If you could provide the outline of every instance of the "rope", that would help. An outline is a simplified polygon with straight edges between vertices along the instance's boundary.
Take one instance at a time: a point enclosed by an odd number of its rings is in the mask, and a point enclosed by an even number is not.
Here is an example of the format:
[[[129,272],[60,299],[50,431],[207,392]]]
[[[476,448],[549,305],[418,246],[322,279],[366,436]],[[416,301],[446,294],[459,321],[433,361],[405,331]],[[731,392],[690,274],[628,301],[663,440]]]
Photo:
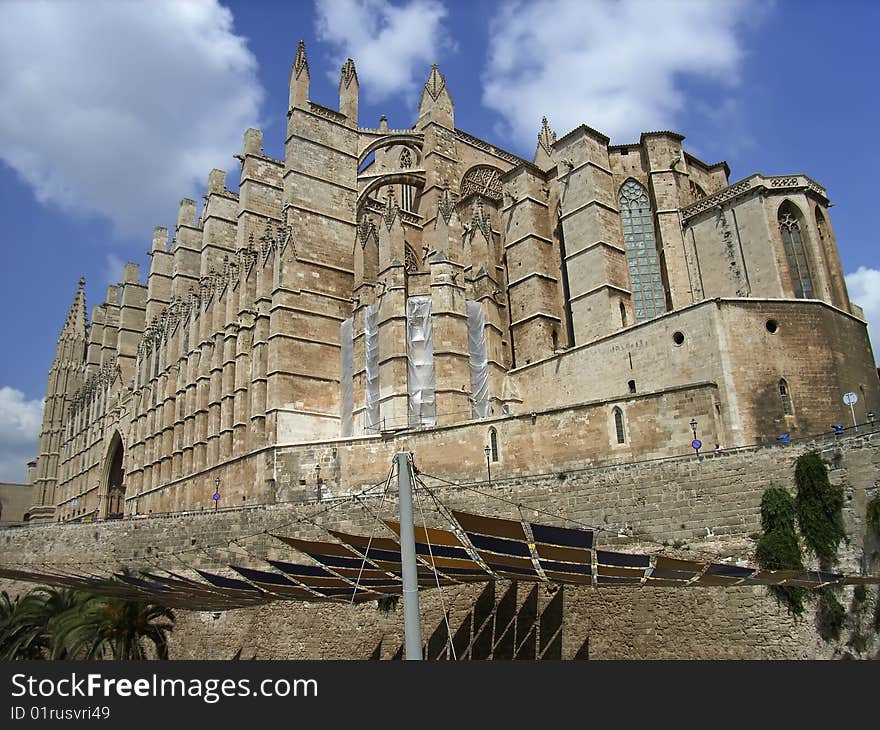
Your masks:
[[[370,551],[373,539],[375,535],[376,528],[379,523],[378,518],[374,516],[374,521],[373,525],[366,549],[363,554],[363,558],[353,590],[350,605],[353,605],[366,562]],[[394,472],[394,462],[393,460],[386,481],[385,488],[378,511],[381,514],[388,492]]]
[[[452,637],[448,614],[446,607],[443,588],[440,582],[434,557],[427,524],[422,506],[421,498],[418,489],[414,489],[419,510],[425,530],[426,539],[427,543],[433,571],[439,593],[442,612],[443,610],[444,621],[447,631],[447,641],[453,660],[457,660],[454,646],[452,642]]]

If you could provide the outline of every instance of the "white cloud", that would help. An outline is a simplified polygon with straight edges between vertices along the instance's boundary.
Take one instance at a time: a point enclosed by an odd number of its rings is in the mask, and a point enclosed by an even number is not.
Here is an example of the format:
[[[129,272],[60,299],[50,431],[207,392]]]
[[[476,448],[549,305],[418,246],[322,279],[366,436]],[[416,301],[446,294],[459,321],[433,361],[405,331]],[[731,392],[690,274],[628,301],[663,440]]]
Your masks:
[[[851,301],[863,308],[868,325],[869,334],[876,359],[880,353],[877,349],[880,345],[880,270],[861,266],[855,272],[847,274],[845,278]]]
[[[490,22],[488,60],[483,76],[483,103],[505,119],[499,132],[521,145],[533,148],[542,115],[546,115],[560,136],[584,122],[621,142],[637,140],[641,131],[675,128],[676,119],[687,103],[681,88],[681,77],[697,78],[730,87],[736,85],[743,52],[738,34],[744,24],[753,22],[760,9],[746,0],[715,2],[688,0],[647,1],[643,0],[546,0],[500,3],[498,15]]]
[[[240,150],[243,130],[255,124],[264,92],[256,77],[257,61],[242,38],[234,34],[232,13],[213,0],[130,2],[95,0],[89,3],[10,0],[0,4],[0,139],[0,159],[18,172],[33,189],[38,200],[72,212],[103,215],[112,221],[119,233],[149,236],[154,225],[174,223],[179,198],[193,195],[214,166],[226,169],[235,164],[231,156]]]
[[[0,482],[24,483],[26,476],[26,463],[37,456],[37,442],[41,424],[43,404],[43,400],[27,400],[21,391],[4,385],[0,390]]]
[[[103,280],[109,284],[114,284],[123,281],[124,275],[124,262],[120,257],[112,253],[108,253],[105,258],[104,276]]]
[[[317,38],[333,46],[334,61],[340,65],[349,57],[354,58],[362,93],[374,103],[398,93],[413,93],[427,76],[430,64],[436,61],[440,51],[451,45],[451,40],[442,23],[447,14],[446,7],[438,0],[415,0],[394,4],[387,0],[316,0],[315,5]],[[338,68],[332,75],[334,81],[338,81]]]

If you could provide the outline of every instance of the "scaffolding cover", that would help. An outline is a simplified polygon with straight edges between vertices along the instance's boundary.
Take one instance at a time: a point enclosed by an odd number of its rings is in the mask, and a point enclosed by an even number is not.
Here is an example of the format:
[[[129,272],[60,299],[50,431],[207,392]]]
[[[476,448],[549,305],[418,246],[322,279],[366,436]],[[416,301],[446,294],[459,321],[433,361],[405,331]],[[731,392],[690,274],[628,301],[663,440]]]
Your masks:
[[[431,315],[431,296],[414,296],[407,299],[407,359],[409,406],[409,422],[411,427],[435,425],[436,420],[434,362],[433,353],[433,339]]]
[[[481,304],[476,301],[467,301],[466,305],[468,338],[471,397],[474,417],[483,418],[489,416],[489,376],[488,357],[485,336],[485,325],[484,316]]]
[[[373,304],[366,307],[365,322],[365,428],[368,432],[377,432],[379,427],[379,344],[378,321],[378,304]]]
[[[352,424],[354,403],[353,380],[353,318],[348,318],[341,323],[340,328],[341,352],[341,435],[345,437],[352,435],[353,428]]]

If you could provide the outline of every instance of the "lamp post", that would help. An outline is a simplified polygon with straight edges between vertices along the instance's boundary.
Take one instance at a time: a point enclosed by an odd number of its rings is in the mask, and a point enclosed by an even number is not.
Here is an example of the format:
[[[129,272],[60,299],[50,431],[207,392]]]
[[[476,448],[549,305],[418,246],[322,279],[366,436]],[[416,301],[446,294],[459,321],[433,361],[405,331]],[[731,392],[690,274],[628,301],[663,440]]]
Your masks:
[[[315,465],[316,481],[316,491],[317,501],[321,502],[322,498],[322,485],[320,477],[320,465],[319,463]]]
[[[490,462],[491,449],[489,445],[485,445],[484,451],[486,456],[487,471],[488,483],[491,487],[491,469]]]
[[[867,412],[867,416],[871,429],[873,429],[873,425],[875,417],[875,413],[872,409]]]
[[[695,418],[692,418],[689,424],[692,430],[693,435],[693,439],[691,444],[695,451],[699,457],[699,450],[702,445],[701,441],[697,437],[697,427],[698,423]]]
[[[217,476],[214,481],[215,488],[215,492],[212,497],[214,501],[215,507],[215,513],[218,509],[219,502],[220,498],[219,490],[221,481],[219,476]]]

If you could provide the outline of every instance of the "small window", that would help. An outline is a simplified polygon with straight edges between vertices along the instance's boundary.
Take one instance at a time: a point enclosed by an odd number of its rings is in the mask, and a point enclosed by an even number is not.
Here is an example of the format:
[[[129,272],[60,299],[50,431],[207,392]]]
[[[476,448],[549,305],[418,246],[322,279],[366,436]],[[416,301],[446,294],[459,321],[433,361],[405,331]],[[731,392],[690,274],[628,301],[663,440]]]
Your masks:
[[[632,394],[636,393],[636,382],[633,380],[629,380],[628,383],[629,392]]]
[[[672,337],[673,341],[676,346],[681,346],[686,338],[683,333],[677,330]]]
[[[775,334],[778,330],[778,322],[774,319],[769,319],[766,323],[766,327],[767,331],[771,334]]]
[[[785,379],[781,379],[778,384],[779,393],[782,405],[784,415],[788,416],[793,414],[789,387]]]
[[[495,428],[491,428],[489,431],[489,435],[490,457],[492,462],[498,462],[499,458],[497,432]]]
[[[622,444],[626,443],[623,411],[619,407],[615,407],[613,411],[614,422],[616,434],[617,443]]]
[[[626,309],[623,303],[621,301],[619,304],[621,323],[622,328],[627,326],[627,316]]]

